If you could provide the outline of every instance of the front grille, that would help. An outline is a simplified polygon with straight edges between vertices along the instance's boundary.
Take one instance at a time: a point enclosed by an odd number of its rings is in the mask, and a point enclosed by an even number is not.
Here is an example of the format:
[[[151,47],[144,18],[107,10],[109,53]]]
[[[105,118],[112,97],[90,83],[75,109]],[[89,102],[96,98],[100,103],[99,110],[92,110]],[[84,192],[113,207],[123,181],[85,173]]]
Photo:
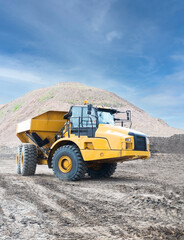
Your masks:
[[[134,136],[134,150],[141,151],[145,151],[147,150],[146,145],[146,137],[142,135],[137,134],[130,132],[129,135]]]

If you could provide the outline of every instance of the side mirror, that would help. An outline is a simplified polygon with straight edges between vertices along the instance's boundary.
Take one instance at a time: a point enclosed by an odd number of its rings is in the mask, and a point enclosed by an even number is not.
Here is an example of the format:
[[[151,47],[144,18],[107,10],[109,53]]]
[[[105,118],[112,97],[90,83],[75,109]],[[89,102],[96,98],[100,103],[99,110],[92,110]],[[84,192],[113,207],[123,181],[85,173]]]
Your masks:
[[[90,104],[89,103],[88,108],[87,114],[90,115],[91,115],[92,109],[92,105]]]

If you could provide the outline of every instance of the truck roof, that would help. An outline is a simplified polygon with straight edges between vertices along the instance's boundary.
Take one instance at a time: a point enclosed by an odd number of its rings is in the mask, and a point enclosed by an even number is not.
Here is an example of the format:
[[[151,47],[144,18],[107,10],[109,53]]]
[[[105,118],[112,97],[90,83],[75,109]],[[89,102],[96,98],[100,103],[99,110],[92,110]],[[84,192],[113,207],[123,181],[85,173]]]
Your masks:
[[[95,108],[100,111],[111,112],[113,114],[118,113],[118,110],[116,109],[106,107],[98,106]]]

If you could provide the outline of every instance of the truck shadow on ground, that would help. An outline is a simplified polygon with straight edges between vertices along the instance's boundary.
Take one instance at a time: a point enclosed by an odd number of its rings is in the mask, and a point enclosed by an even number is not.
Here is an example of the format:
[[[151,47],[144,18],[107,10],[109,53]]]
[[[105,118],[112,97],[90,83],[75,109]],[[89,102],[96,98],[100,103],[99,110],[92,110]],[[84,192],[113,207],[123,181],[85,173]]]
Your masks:
[[[50,174],[36,174],[33,176],[34,180],[38,178],[40,180],[41,178],[44,182],[44,179],[47,183],[47,180],[52,180],[64,183],[71,184],[83,184],[88,183],[86,184],[92,183],[96,183],[94,182],[101,183],[136,183],[145,183],[149,184],[150,183],[154,183],[154,179],[153,181],[152,179],[143,179],[138,176],[124,177],[113,177],[107,178],[93,179],[87,176],[83,178],[79,181],[62,181],[55,177],[57,176]],[[159,184],[158,183],[158,181],[156,181],[155,179],[155,183]]]

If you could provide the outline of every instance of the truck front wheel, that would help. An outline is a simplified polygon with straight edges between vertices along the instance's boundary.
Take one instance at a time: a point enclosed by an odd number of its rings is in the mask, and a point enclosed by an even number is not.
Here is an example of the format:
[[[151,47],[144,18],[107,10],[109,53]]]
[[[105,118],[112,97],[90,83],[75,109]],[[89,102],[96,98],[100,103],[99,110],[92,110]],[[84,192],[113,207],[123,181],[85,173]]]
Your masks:
[[[87,169],[86,165],[79,150],[76,146],[70,145],[66,145],[57,149],[53,156],[52,161],[52,168],[54,172],[54,173],[60,180],[67,181],[74,181],[79,180],[84,177],[85,173],[86,173]]]
[[[87,171],[89,176],[92,178],[96,179],[101,178],[110,178],[108,177],[112,176],[116,169],[117,165],[117,163],[102,163],[91,167],[89,167]]]

